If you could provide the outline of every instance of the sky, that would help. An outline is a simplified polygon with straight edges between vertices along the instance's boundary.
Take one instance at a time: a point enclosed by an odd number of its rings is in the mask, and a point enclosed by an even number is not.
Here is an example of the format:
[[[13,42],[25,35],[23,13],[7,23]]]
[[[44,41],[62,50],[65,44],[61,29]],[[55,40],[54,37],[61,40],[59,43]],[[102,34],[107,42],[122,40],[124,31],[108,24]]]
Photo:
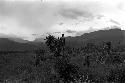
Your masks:
[[[46,34],[53,34],[57,36],[58,36],[63,33],[67,36],[71,36],[82,35],[83,33],[95,31],[103,29],[107,29],[112,28],[114,27],[112,26],[119,27],[123,30],[125,30],[125,0],[0,0],[0,35],[11,37],[21,38],[25,40],[33,41],[35,38],[44,37],[45,37]]]

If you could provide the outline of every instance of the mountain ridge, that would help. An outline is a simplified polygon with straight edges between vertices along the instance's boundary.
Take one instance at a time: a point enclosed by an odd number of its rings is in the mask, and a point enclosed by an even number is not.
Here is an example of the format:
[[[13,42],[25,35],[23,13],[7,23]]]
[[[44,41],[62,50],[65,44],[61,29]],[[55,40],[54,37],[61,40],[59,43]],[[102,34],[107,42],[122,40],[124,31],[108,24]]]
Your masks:
[[[16,42],[11,40],[7,38],[0,38],[0,50],[6,51],[7,50],[32,50],[36,48],[38,47],[34,45],[33,44],[23,43]]]
[[[110,41],[114,43],[114,44],[118,44],[116,43],[121,42],[123,45],[125,38],[125,30],[117,29],[112,29],[108,30],[101,30],[88,33],[86,33],[80,36],[70,37],[71,36],[65,37],[66,41],[66,45],[72,47],[82,47],[84,44],[85,43],[93,42],[96,43],[103,41]],[[40,40],[36,42],[35,40],[35,42],[27,41],[24,43],[19,42],[12,40],[14,39],[4,38],[0,38],[0,50],[32,50],[36,49],[40,47],[43,47],[47,46],[43,43],[45,42],[40,41]]]

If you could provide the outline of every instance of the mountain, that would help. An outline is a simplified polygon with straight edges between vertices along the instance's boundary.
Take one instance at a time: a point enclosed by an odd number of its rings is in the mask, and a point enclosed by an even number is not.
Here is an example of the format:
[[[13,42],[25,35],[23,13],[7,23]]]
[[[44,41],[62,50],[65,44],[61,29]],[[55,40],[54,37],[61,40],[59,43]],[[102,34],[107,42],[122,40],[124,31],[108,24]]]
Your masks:
[[[79,47],[83,46],[84,43],[92,42],[97,43],[104,41],[110,41],[114,44],[118,44],[118,42],[121,42],[121,44],[125,44],[124,43],[125,34],[124,36],[125,32],[125,31],[117,28],[113,29],[107,30],[101,30],[88,33],[86,33],[80,36],[72,37],[66,37],[66,42],[67,46],[75,47]]]
[[[9,40],[10,40],[21,43],[28,43],[29,41],[28,40],[24,40],[20,38],[9,38]]]
[[[29,40],[24,40],[20,38],[19,38],[15,35],[10,34],[8,35],[0,33],[0,38],[7,38],[13,41],[21,43],[27,43],[28,41]]]
[[[110,41],[114,42],[119,41],[123,42],[125,36],[124,35],[125,31],[120,29],[111,29],[109,30],[101,30],[89,33],[87,33],[81,36],[81,37],[85,38],[86,41],[90,41],[94,42],[101,41]]]
[[[44,38],[36,38],[33,42],[39,43],[40,42],[45,42]]]
[[[0,52],[2,50],[6,50],[4,51],[9,50],[18,50],[16,51],[21,50],[32,50],[36,48],[37,48],[37,46],[32,44],[25,43],[21,43],[13,41],[7,38],[0,38]]]
[[[104,41],[110,41],[115,45],[119,43],[120,42],[122,46],[124,44],[125,45],[124,41],[125,35],[124,37],[125,31],[117,28],[114,29],[106,30],[101,30],[88,33],[82,34],[84,35],[74,37],[70,37],[70,36],[65,38],[66,40],[66,45],[72,47],[82,47],[85,43],[92,42],[98,43]],[[32,41],[27,41],[17,38],[19,39],[15,38],[16,39],[12,38],[0,38],[0,50],[33,50],[38,48],[41,47],[44,49],[46,48],[46,46],[43,41],[43,39],[35,39],[37,40],[30,42]]]

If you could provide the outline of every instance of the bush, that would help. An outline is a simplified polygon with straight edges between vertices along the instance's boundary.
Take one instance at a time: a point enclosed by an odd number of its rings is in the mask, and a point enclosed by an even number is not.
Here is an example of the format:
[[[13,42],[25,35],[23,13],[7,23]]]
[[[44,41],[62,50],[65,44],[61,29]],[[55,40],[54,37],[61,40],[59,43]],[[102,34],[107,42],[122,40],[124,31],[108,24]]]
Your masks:
[[[107,81],[111,82],[120,83],[124,83],[125,81],[125,69],[121,69],[123,68],[119,69],[111,69],[109,73],[109,76],[107,76]]]
[[[109,55],[106,59],[105,63],[108,64],[113,64],[117,65],[118,64],[123,63],[122,58],[118,55]]]

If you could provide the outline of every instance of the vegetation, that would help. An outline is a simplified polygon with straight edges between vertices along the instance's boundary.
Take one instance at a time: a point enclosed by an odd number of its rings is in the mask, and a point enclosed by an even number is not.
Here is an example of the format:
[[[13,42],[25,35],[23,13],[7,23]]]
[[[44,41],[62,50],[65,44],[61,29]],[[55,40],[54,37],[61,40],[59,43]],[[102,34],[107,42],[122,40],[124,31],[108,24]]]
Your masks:
[[[75,48],[67,47],[65,44],[65,39],[63,34],[61,38],[55,38],[54,36],[50,35],[46,38],[46,42],[45,42],[48,48],[48,50],[47,50],[40,48],[38,49],[34,52],[13,52],[7,53],[1,52],[0,59],[0,83],[124,83],[125,81],[125,61],[124,63],[125,57],[125,50],[120,47],[121,46],[113,47],[112,42],[108,41],[103,42],[103,40],[100,44],[96,44],[92,42],[84,44],[85,45],[80,48]]]

